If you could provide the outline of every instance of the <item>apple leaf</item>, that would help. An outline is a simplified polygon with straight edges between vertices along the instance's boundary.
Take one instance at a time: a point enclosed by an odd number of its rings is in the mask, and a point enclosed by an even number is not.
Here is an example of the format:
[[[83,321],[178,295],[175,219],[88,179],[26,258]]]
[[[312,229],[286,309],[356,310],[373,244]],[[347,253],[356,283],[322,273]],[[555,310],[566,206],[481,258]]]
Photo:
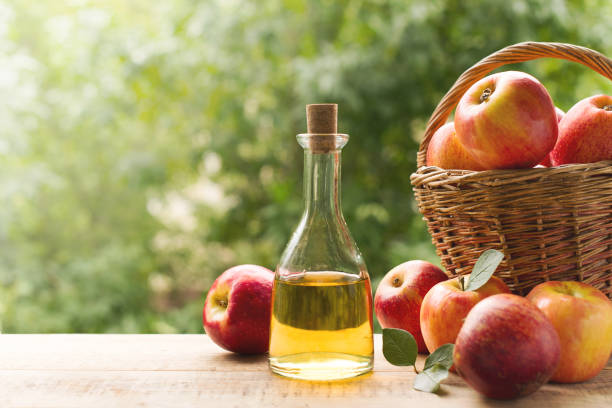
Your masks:
[[[439,388],[439,383],[448,377],[449,370],[453,363],[453,357],[454,345],[449,343],[441,346],[428,356],[425,362],[424,370],[416,376],[413,387],[417,390],[427,392],[437,392]]]
[[[504,257],[503,253],[494,249],[488,249],[482,253],[473,268],[468,283],[465,288],[465,291],[474,291],[486,284]]]
[[[418,374],[415,379],[413,387],[417,390],[431,393],[439,391],[440,382],[448,377],[449,372],[448,369],[439,364],[436,364]]]
[[[454,344],[448,343],[441,346],[428,356],[425,362],[424,371],[431,367],[435,365],[439,365],[449,370],[453,363],[453,358]]]
[[[410,366],[415,364],[418,351],[417,343],[413,336],[407,331],[401,329],[391,328],[385,328],[383,331],[383,354],[386,360],[390,363],[397,366]]]

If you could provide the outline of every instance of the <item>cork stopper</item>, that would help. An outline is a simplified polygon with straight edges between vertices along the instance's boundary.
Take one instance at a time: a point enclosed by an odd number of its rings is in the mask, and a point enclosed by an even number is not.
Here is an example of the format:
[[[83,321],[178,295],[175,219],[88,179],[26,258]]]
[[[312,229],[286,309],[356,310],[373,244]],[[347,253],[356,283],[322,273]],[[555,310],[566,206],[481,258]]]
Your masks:
[[[310,104],[306,106],[307,126],[307,132],[312,135],[309,141],[310,149],[315,153],[326,153],[335,150],[335,135],[337,132],[337,122],[338,108],[337,104]]]
[[[307,133],[319,134],[323,133],[333,134],[337,133],[337,122],[338,108],[337,104],[310,104],[306,106],[307,126]]]

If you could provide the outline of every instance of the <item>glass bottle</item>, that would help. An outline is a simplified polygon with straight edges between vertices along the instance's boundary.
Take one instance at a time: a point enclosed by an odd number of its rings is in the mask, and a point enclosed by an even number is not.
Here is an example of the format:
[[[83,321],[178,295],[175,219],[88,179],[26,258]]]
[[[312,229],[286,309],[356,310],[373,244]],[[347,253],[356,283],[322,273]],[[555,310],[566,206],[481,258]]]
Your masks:
[[[370,371],[373,365],[372,298],[370,281],[365,264],[344,220],[340,204],[340,166],[341,150],[348,141],[348,135],[337,133],[337,105],[332,104],[307,105],[308,133],[296,135],[298,142],[304,149],[304,213],[277,266],[273,290],[269,361],[271,370],[279,375],[308,380],[331,380],[352,377]]]

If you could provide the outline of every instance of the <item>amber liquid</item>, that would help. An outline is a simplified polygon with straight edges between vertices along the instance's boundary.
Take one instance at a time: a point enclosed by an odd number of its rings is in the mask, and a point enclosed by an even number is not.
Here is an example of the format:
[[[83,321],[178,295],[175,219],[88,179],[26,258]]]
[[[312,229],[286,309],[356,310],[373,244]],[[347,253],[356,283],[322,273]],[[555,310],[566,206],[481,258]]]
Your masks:
[[[273,306],[270,337],[270,367],[275,373],[290,377],[309,380],[332,380],[356,376],[371,370],[373,361],[372,314],[372,299],[370,281],[354,275],[338,272],[308,272],[294,277],[275,280],[273,291]]]

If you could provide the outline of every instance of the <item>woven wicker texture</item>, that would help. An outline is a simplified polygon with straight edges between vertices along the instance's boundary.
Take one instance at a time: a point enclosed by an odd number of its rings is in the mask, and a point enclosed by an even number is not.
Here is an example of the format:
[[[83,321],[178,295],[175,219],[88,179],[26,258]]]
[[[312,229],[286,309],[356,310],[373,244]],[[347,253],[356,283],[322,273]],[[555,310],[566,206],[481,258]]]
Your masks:
[[[612,61],[598,52],[582,47],[567,44],[527,42],[507,47],[485,58],[464,72],[437,106],[428,123],[418,155],[418,169],[411,177],[416,199],[443,264],[450,277],[470,273],[474,263],[483,250],[493,248],[503,251],[506,256],[495,274],[505,281],[513,292],[525,295],[535,285],[548,280],[578,280],[593,285],[612,298],[612,161],[545,168],[483,171],[449,170],[425,166],[427,147],[434,132],[444,124],[461,97],[471,85],[496,68],[508,64],[546,57],[558,58],[581,63],[612,80]]]

